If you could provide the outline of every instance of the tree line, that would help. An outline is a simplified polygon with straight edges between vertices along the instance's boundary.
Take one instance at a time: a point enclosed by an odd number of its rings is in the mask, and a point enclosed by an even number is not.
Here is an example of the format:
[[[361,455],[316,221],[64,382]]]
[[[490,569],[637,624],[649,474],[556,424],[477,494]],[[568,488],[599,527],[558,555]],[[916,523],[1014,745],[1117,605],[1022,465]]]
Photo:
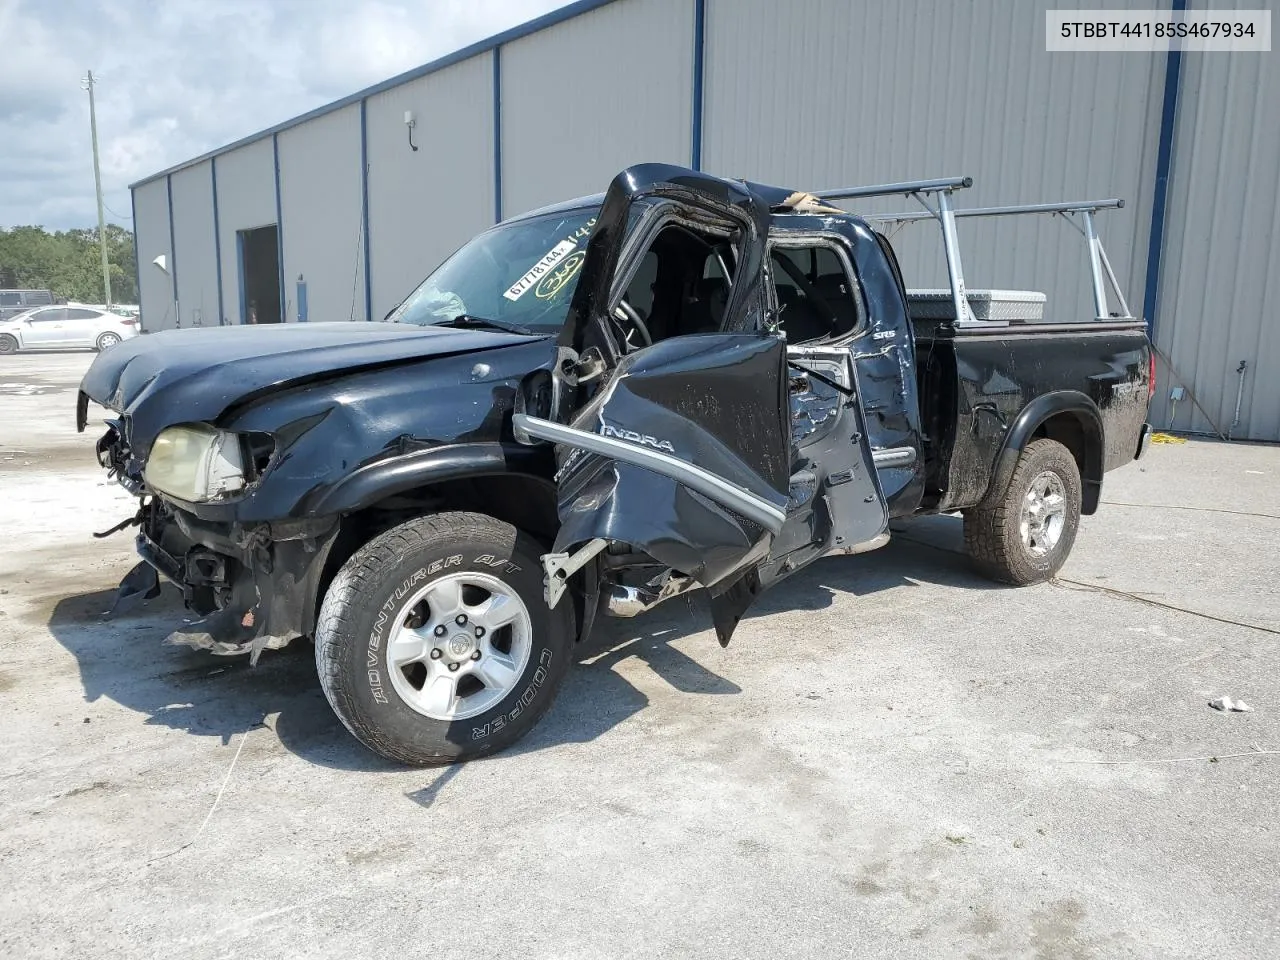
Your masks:
[[[0,228],[0,289],[50,289],[56,297],[75,302],[102,303],[104,294],[98,233],[97,229],[78,229],[50,232],[39,226],[16,226],[8,229]],[[118,225],[108,224],[105,228],[113,303],[138,304],[135,257],[132,234]]]

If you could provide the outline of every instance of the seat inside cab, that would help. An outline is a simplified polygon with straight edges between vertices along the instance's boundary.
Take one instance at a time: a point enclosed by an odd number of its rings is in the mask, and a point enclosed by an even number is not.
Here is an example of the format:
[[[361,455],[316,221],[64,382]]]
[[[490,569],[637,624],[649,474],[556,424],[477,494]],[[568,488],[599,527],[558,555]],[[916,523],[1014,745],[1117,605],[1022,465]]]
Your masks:
[[[615,317],[617,333],[631,351],[672,336],[721,330],[736,263],[732,240],[682,223],[669,223],[659,230],[632,274]],[[790,344],[832,341],[851,333],[859,323],[853,287],[840,257],[828,244],[772,245],[768,264],[778,303],[780,324]]]
[[[803,246],[775,246],[771,248],[770,263],[779,309],[780,323],[790,344],[800,344],[838,339],[852,332],[858,325],[858,312],[853,290],[841,259],[831,247],[824,244],[812,244]]]

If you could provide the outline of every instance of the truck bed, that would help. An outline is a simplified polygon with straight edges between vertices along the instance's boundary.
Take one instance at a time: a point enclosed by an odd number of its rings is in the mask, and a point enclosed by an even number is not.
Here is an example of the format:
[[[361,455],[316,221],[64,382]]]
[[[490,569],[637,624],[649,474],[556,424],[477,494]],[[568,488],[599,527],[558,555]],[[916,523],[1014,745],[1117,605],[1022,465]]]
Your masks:
[[[1076,451],[1084,484],[1083,513],[1093,513],[1100,495],[1102,474],[1135,459],[1142,436],[1150,389],[1150,351],[1144,323],[1134,320],[1069,322],[953,324],[942,320],[914,322],[918,381],[926,472],[924,509],[945,513],[974,505],[983,497],[1000,465],[1001,454],[1019,421],[1034,403],[1038,412],[1055,403],[1063,409],[1039,435],[1054,436]],[[1078,408],[1096,407],[1101,429],[1100,455],[1095,464],[1085,452],[1089,413],[1070,409],[1073,400]]]

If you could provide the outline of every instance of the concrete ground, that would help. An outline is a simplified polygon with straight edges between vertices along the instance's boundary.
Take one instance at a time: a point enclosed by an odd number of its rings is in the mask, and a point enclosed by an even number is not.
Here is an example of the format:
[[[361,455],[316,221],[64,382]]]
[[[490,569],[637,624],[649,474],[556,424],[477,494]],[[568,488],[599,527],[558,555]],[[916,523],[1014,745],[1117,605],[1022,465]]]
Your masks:
[[[1101,512],[1086,520],[1062,582],[1020,590],[995,588],[967,571],[954,517],[915,522],[879,553],[822,561],[764,597],[726,652],[717,645],[701,607],[683,603],[637,621],[607,622],[544,721],[517,749],[483,762],[437,770],[401,770],[364,751],[333,718],[317,685],[309,645],[264,656],[258,668],[159,643],[184,614],[170,596],[115,622],[100,619],[119,577],[132,565],[130,534],[91,538],[130,514],[134,505],[94,464],[94,432],[74,434],[74,389],[90,355],[27,355],[0,362],[0,845],[0,957],[486,957],[773,956],[1274,958],[1279,955],[1280,830],[1276,813],[1280,741],[1280,448],[1198,442],[1153,447],[1148,459],[1108,476]],[[1247,700],[1254,713],[1218,714],[1205,703],[1220,693]]]

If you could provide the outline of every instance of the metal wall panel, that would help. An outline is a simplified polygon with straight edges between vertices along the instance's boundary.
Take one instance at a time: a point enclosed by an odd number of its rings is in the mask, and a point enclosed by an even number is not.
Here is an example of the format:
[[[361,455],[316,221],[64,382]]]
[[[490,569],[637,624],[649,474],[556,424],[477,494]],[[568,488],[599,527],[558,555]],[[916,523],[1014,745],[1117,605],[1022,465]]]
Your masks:
[[[632,163],[647,161],[690,163],[694,0],[626,0],[607,5],[502,47],[502,168],[505,217],[574,196],[603,191],[614,174]]]
[[[140,287],[139,293],[142,329],[151,332],[176,326],[176,319],[172,280],[170,275],[161,270],[152,263],[157,256],[163,255],[170,266],[174,260],[170,243],[169,214],[167,180],[161,179],[133,188],[134,226],[137,252]]]
[[[374,96],[366,102],[369,179],[369,225],[373,318],[381,318],[457,247],[494,221],[492,53],[486,53]],[[420,150],[412,151],[403,115],[411,110],[415,117],[414,142]]]
[[[1178,379],[1190,386],[1213,422],[1186,400],[1171,408],[1169,398],[1174,381],[1162,365],[1153,422],[1182,430],[1231,432],[1235,438],[1280,441],[1280,232],[1275,219],[1280,196],[1280,127],[1275,118],[1280,98],[1280,72],[1273,53],[1193,53],[1183,55],[1183,75],[1173,147],[1165,250],[1157,312],[1156,344],[1171,358]],[[1242,360],[1246,363],[1238,426],[1231,431],[1241,379],[1236,372]]]
[[[711,171],[806,189],[958,175],[972,175],[975,187],[957,195],[957,205],[966,206],[1122,197],[1127,207],[1098,215],[1098,226],[1132,310],[1141,311],[1164,64],[1163,54],[1046,53],[1044,5],[1004,0],[941,4],[928,0],[902,0],[896,3],[809,0],[802,9],[768,0],[708,0],[703,165]],[[1020,218],[961,222],[959,229],[968,286],[1044,290],[1051,320],[1093,317],[1086,250],[1081,237],[1056,218]],[[895,238],[908,286],[945,287],[940,231],[930,221],[905,228]],[[863,202],[851,209],[880,213],[908,209],[903,199]]]
[[[219,239],[222,263],[223,305],[223,320],[230,324],[244,323],[240,301],[241,279],[237,235],[238,231],[274,224],[277,218],[276,198],[272,144],[270,137],[216,157],[216,167]]]
[[[174,244],[173,267],[177,274],[177,327],[219,325],[212,176],[209,161],[177,172],[171,176],[171,190]]]
[[[281,221],[283,294],[286,322],[299,320],[298,282],[306,281],[309,322],[365,319],[360,130],[359,105],[354,104],[278,134]]]

